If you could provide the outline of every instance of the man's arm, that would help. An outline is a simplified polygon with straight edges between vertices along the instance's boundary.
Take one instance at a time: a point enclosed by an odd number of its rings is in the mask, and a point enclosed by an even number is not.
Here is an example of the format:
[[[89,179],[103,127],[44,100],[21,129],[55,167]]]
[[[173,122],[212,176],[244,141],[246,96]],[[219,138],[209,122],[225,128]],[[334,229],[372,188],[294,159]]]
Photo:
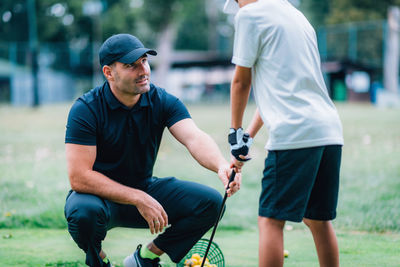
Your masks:
[[[204,167],[217,173],[226,188],[229,178],[230,172],[231,172],[229,164],[222,155],[217,145],[210,136],[198,128],[192,119],[184,119],[179,121],[169,128],[172,135],[181,143],[185,146],[197,162]],[[230,185],[230,189],[227,191],[229,196],[235,193],[240,187],[241,175],[239,174],[235,176],[235,180]]]
[[[141,214],[148,223],[151,232],[154,233],[160,232],[168,223],[168,217],[162,206],[153,198],[143,191],[126,186],[119,183],[98,172],[93,170],[93,165],[96,158],[96,146],[90,146],[66,143],[66,154],[68,173],[69,178],[72,189],[77,192],[82,193],[92,194],[111,201],[123,204],[128,204],[136,206]],[[154,221],[158,221],[161,223],[156,225]]]

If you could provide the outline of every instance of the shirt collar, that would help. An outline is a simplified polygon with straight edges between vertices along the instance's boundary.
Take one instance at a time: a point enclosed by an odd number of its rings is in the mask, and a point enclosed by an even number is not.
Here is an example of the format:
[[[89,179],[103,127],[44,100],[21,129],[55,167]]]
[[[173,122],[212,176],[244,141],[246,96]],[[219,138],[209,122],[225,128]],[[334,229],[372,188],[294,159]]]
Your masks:
[[[106,100],[111,109],[116,109],[120,107],[124,109],[129,109],[119,101],[114,95],[111,90],[109,86],[109,83],[106,81],[103,86],[104,87],[105,97]],[[142,94],[138,101],[133,108],[134,109],[139,106],[140,107],[146,107],[150,105],[149,94],[149,92],[145,92],[147,93]]]
[[[149,96],[150,98],[149,94],[149,91],[141,95],[140,100],[139,98],[140,106],[141,107],[146,107],[150,105],[150,101]],[[151,84],[150,87],[151,89]]]

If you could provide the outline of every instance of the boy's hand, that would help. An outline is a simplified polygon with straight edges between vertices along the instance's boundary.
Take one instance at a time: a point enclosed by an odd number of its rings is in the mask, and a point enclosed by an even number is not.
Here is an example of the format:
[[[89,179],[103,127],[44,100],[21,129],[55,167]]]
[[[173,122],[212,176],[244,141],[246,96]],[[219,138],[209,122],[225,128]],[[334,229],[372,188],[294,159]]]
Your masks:
[[[248,133],[244,133],[243,129],[241,128],[235,129],[230,127],[230,131],[228,137],[228,141],[230,145],[231,151],[232,156],[239,162],[243,162],[247,161],[251,159],[248,155],[249,149],[251,145],[253,140]]]

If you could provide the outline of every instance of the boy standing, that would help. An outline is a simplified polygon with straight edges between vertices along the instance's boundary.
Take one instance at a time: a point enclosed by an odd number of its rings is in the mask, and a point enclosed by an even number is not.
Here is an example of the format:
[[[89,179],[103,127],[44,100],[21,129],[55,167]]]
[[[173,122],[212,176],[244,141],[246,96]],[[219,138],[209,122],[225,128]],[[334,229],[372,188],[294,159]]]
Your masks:
[[[339,266],[339,254],[336,236],[331,222],[336,216],[341,156],[341,148],[343,144],[342,127],[337,111],[328,94],[320,68],[320,60],[315,31],[302,13],[295,8],[286,0],[227,0],[224,9],[225,13],[237,13],[235,19],[235,28],[234,49],[232,61],[236,66],[231,88],[231,112],[232,118],[229,139],[234,164],[240,168],[245,161],[250,159],[247,154],[252,140],[264,123],[269,131],[269,139],[266,145],[268,155],[265,161],[259,207],[259,266],[283,266],[283,229],[286,221],[303,222],[311,229],[321,266]],[[242,121],[251,87],[253,87],[257,109],[245,135],[242,128]]]

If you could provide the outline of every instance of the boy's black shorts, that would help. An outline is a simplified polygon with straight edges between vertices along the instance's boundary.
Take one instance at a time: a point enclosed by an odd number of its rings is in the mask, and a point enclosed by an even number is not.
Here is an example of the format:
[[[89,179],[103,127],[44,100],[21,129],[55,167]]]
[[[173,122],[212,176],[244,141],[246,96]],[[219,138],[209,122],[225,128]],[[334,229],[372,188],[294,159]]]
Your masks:
[[[259,202],[259,216],[297,222],[301,222],[303,218],[318,220],[333,220],[336,216],[336,210],[338,198],[340,165],[341,161],[342,145],[330,145],[324,146],[298,149],[269,151],[265,163],[264,176],[262,180],[262,190]]]

